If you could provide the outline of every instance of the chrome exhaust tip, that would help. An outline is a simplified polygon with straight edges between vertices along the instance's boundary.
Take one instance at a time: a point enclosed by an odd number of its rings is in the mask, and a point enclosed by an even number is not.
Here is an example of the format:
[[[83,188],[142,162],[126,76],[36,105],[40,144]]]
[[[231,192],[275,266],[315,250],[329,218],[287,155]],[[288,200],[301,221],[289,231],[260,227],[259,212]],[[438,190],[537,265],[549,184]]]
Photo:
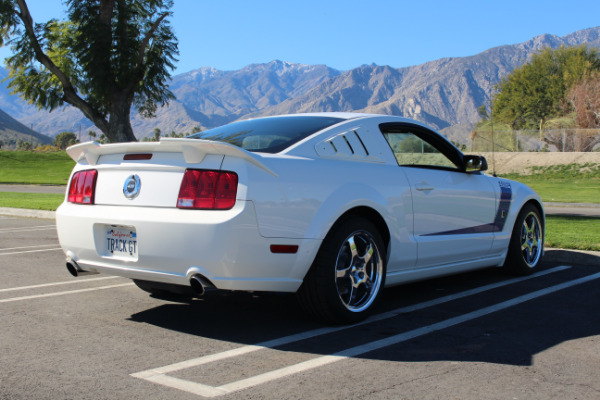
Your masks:
[[[212,289],[215,289],[214,285],[206,278],[199,274],[195,274],[190,279],[190,284],[193,290],[197,296],[201,296]]]
[[[190,284],[196,295],[201,296],[205,293],[205,286],[203,281],[200,275],[193,275],[190,280]]]
[[[66,265],[66,267],[69,272],[72,276],[77,277],[78,275],[78,271],[75,263],[73,262],[67,262]]]
[[[69,272],[72,276],[77,277],[89,275],[93,275],[98,274],[98,272],[92,271],[86,271],[82,270],[76,262],[72,260],[70,260],[66,262],[66,267]]]

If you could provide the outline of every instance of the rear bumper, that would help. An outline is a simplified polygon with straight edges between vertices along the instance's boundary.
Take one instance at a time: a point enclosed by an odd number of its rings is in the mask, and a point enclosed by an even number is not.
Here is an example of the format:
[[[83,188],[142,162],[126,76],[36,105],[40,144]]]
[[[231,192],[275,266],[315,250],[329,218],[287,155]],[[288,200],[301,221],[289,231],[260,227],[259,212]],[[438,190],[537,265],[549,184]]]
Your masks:
[[[185,210],[169,208],[86,205],[63,203],[56,212],[57,230],[60,243],[68,259],[73,259],[83,271],[93,271],[130,278],[185,285],[189,285],[190,278],[198,273],[204,276],[218,289],[236,290],[293,292],[298,289],[320,246],[321,240],[284,238],[265,238],[260,235],[253,203],[249,201],[238,201],[233,209],[225,211]],[[104,233],[106,227],[112,225],[131,227],[136,230],[138,255],[136,260],[119,259],[107,254]],[[271,244],[291,244],[300,246],[296,254],[273,254],[270,250]]]

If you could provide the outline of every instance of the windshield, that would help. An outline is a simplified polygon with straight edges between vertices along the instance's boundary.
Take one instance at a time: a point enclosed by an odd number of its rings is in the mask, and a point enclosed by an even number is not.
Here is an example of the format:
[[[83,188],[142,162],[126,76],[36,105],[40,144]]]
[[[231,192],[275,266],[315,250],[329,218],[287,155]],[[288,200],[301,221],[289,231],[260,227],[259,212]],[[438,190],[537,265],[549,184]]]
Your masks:
[[[314,133],[343,121],[341,118],[321,116],[283,116],[240,121],[191,135],[187,138],[211,140],[229,143],[249,151],[257,152],[278,153]]]

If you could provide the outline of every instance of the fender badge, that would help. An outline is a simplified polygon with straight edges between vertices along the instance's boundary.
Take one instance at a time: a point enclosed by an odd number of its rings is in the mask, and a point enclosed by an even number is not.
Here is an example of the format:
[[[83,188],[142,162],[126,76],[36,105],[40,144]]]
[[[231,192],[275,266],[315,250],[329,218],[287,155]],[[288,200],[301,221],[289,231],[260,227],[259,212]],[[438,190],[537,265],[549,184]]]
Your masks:
[[[126,198],[133,199],[139,195],[141,185],[141,181],[138,175],[130,175],[125,181],[123,189],[123,192]]]

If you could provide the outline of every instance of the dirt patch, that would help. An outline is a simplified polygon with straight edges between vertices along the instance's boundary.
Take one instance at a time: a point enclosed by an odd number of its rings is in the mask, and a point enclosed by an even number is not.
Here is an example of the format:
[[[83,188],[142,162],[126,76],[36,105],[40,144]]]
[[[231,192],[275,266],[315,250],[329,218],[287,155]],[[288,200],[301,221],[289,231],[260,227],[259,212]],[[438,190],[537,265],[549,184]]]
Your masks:
[[[600,152],[515,152],[511,153],[503,152],[498,152],[494,153],[479,153],[487,159],[489,167],[488,172],[490,173],[495,172],[499,174],[514,173],[529,174],[532,167],[558,165],[563,165],[576,163],[581,164],[591,163],[592,164],[600,164]]]

